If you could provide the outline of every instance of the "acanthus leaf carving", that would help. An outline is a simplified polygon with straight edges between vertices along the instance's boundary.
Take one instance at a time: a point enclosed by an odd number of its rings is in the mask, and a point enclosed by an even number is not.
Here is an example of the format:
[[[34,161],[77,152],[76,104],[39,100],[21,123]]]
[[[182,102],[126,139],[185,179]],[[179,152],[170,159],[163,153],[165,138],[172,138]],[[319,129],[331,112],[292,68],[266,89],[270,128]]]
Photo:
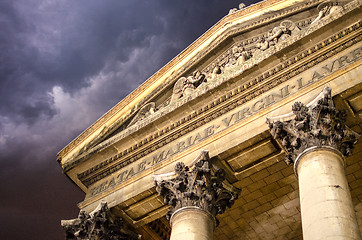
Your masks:
[[[140,239],[140,235],[137,234],[127,229],[124,224],[123,220],[113,215],[110,211],[108,207],[106,202],[101,202],[95,210],[89,214],[82,210],[80,212],[78,218],[70,220],[62,220],[61,223],[62,227],[66,234],[66,240],[135,240]]]
[[[269,126],[271,134],[275,139],[279,140],[286,151],[286,163],[290,164],[294,163],[297,157],[307,148],[318,146],[326,146],[334,148],[340,151],[345,156],[349,156],[353,148],[353,145],[358,141],[359,135],[346,127],[345,123],[346,119],[346,113],[335,108],[331,95],[331,89],[326,87],[320,95],[314,100],[310,106],[307,106],[300,102],[297,102],[291,107],[294,114],[294,119],[286,121],[271,121],[268,119]]]
[[[163,197],[165,203],[171,206],[172,208],[166,216],[169,219],[175,211],[183,207],[187,207],[191,206],[198,207],[210,213],[215,217],[217,214],[221,214],[226,211],[226,207],[231,207],[240,194],[240,190],[230,185],[226,185],[224,182],[225,178],[225,173],[223,169],[218,169],[213,173],[208,153],[207,151],[203,151],[196,160],[191,168],[180,162],[176,164],[174,173],[172,174],[172,178],[170,180],[170,174],[166,174],[155,177],[156,189],[159,195]]]

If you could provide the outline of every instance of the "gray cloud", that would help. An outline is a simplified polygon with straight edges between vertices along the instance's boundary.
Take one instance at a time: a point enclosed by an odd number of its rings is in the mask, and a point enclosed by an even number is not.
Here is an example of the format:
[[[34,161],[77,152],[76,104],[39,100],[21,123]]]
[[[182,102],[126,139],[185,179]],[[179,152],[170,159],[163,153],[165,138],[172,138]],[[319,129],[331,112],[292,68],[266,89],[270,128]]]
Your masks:
[[[0,239],[63,239],[59,223],[60,219],[74,218],[77,214],[76,205],[84,196],[61,172],[60,168],[55,161],[56,153],[103,114],[191,43],[226,14],[230,8],[238,6],[239,0],[152,0],[121,0],[79,0],[75,1],[63,0],[54,1],[42,0],[6,0],[0,2],[0,180],[0,190],[3,196],[0,201]]]

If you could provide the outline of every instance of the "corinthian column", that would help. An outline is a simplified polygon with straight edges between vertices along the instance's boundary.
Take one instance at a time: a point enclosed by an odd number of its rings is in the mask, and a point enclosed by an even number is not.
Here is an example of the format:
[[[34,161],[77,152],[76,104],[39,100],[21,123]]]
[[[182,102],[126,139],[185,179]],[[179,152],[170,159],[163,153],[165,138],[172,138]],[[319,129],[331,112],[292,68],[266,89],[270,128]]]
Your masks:
[[[332,101],[330,88],[325,88],[323,91],[316,99],[306,106],[300,102],[296,102],[292,107],[293,115],[292,119],[285,121],[281,121],[281,117],[275,117],[268,119],[269,124],[272,136],[281,142],[287,154],[286,159],[287,164],[294,164],[294,169],[299,181],[299,187],[303,235],[303,239],[307,240],[314,239],[362,239],[359,231],[348,185],[344,171],[344,156],[350,155],[354,144],[359,136],[354,132],[346,128],[345,123],[346,116],[344,112],[336,110]]]
[[[170,220],[171,228],[171,240],[212,240],[214,228],[216,227],[217,223],[216,215],[224,212],[227,207],[231,207],[240,192],[240,190],[224,182],[225,178],[225,172],[221,169],[217,170],[213,175],[210,165],[209,156],[207,151],[202,151],[198,158],[191,164],[190,168],[182,163],[177,163],[175,167],[175,172],[164,174],[154,176],[157,192],[164,198],[164,202],[172,207],[166,216]]]
[[[141,236],[125,228],[124,222],[119,218],[113,215],[108,208],[107,203],[101,202],[95,210],[89,214],[81,210],[79,214],[78,218],[70,220],[62,220],[61,224],[66,234],[66,240],[109,240],[135,240],[140,239]]]

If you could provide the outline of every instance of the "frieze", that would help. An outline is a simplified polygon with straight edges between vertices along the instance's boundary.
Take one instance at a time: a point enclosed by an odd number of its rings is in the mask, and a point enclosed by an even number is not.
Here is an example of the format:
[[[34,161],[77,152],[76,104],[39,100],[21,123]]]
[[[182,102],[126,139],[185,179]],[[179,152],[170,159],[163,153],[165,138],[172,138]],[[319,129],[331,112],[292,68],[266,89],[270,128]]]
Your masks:
[[[254,83],[263,81],[264,78],[274,75],[277,72],[293,64],[297,61],[301,60],[305,57],[328,45],[338,39],[356,30],[360,27],[360,23],[358,23],[344,30],[327,40],[318,44],[319,45],[300,54],[293,59],[289,60],[276,68],[270,70],[252,81],[251,80],[252,84],[248,83],[242,87],[244,90],[252,86]],[[100,150],[101,149],[106,147],[114,142],[147,125],[154,120],[167,113],[168,111],[163,111],[155,112],[151,118],[146,119],[135,125],[136,128],[132,128],[133,126],[127,129],[113,139],[113,141],[109,141],[101,144],[90,151],[88,156],[82,157],[64,166],[64,171],[68,171],[77,164],[85,160],[91,154]],[[173,124],[159,133],[157,133],[147,139],[145,139],[137,145],[131,148],[126,150],[118,155],[111,158],[112,159],[107,160],[100,165],[101,166],[105,164],[108,165],[108,164],[140,147],[149,142],[156,139],[171,130],[175,128],[192,119],[189,116]],[[175,104],[174,108],[167,109],[171,111],[189,101],[190,97],[181,99]],[[345,10],[350,10],[355,8],[357,3],[353,4],[351,3],[348,9],[345,5]],[[249,64],[248,68],[253,67],[256,63]],[[273,52],[269,52],[267,56],[274,54]],[[313,31],[317,29],[316,26],[313,26]],[[279,50],[286,46],[282,46],[282,47],[275,50]]]
[[[248,30],[262,25],[268,22],[274,21],[277,19],[282,18],[292,13],[302,11],[303,9],[307,9],[314,6],[323,1],[324,0],[313,0],[301,4],[273,14],[267,17],[263,17],[257,20],[243,26],[237,30],[230,31],[227,35],[223,37],[216,41],[216,45],[223,41],[228,37],[238,32],[243,32]],[[93,124],[87,129],[82,134],[61,150],[57,160],[60,162],[61,160],[61,156],[66,154],[72,150],[76,145],[80,143],[98,128],[111,118],[115,114],[126,105],[130,102],[128,101],[122,101],[121,104],[118,104],[104,115],[101,119]],[[235,13],[237,14],[232,14],[225,19],[221,20],[219,24],[221,27],[224,22],[230,21],[235,18],[240,18],[239,13]],[[159,71],[152,76],[149,81],[146,82],[149,84],[144,84],[144,88],[153,83],[154,79],[156,79],[163,74]],[[68,170],[80,162],[76,161],[64,165],[64,172],[67,167]],[[254,6],[249,7],[242,10],[244,11],[237,11],[241,14],[248,13],[254,10]],[[107,132],[111,132],[120,125],[115,123],[108,127]],[[194,45],[197,46],[205,39],[201,38],[196,41]],[[120,123],[129,117],[127,116],[116,122]],[[175,64],[175,61],[170,61],[170,68]],[[190,65],[194,65],[195,60],[190,61]],[[212,48],[208,48],[205,52],[210,52]],[[207,38],[209,33],[204,34],[204,38]],[[132,111],[129,115],[135,114]],[[81,153],[85,151],[82,149]],[[79,155],[79,153],[75,155]]]
[[[283,63],[277,66],[275,71],[270,71],[266,74],[261,75],[257,77],[252,81],[231,91],[224,96],[215,100],[203,108],[198,110],[195,114],[187,116],[185,118],[174,124],[150,138],[142,141],[138,144],[120,153],[83,173],[79,174],[78,176],[80,180],[88,185],[116,171],[147,155],[172,141],[177,139],[198,127],[197,123],[202,125],[214,119],[240,105],[243,104],[252,99],[287,80],[297,75],[319,63],[333,56],[339,52],[353,45],[361,40],[361,36],[357,36],[357,37],[330,51],[314,60],[310,61],[296,69],[275,79],[269,85],[265,84],[261,87],[257,87],[252,93],[246,93],[228,104],[228,108],[222,106],[222,110],[217,109],[220,104],[234,96],[244,93],[249,87],[253,86],[267,78],[273,75],[277,72],[291,65],[314,52],[333,42],[333,37],[318,44],[314,47],[303,52],[298,56],[294,58],[295,62],[289,61]],[[154,139],[165,134],[176,127],[181,125],[186,122],[191,122],[190,124],[183,127],[173,134],[173,135],[165,137],[156,142],[152,145],[142,149],[142,151],[131,155],[128,154],[136,150],[136,149]],[[125,157],[125,160],[102,171],[94,175],[95,172],[115,161],[121,157]],[[207,111],[214,108],[214,111],[208,114],[202,119],[194,120],[198,115]],[[341,32],[346,34],[349,30],[351,32],[356,29],[359,28],[360,24],[355,25]],[[356,51],[356,58],[360,58],[359,47]],[[337,34],[335,38],[340,38],[342,34]],[[303,84],[305,83],[299,82],[298,84]],[[90,178],[94,179],[89,182]]]
[[[180,99],[173,106],[154,113],[149,117],[128,128],[110,140],[100,144],[89,151],[87,156],[83,156],[68,164],[64,164],[64,170],[65,172],[69,170],[77,164],[85,160],[92,154],[110,145],[115,141],[121,139],[147,125],[151,122],[196,97],[194,96],[188,96],[188,97]],[[242,69],[233,73],[230,77],[231,78],[241,74],[246,69],[253,67],[264,59],[274,54],[294,42],[316,30],[333,20],[345,14],[347,11],[351,11],[359,5],[359,2],[352,2],[344,6],[344,12],[340,10],[339,14],[335,13],[332,18],[322,19],[316,24],[315,24],[302,33],[290,38],[290,40],[281,44],[274,46],[264,53],[263,57],[257,61],[250,61],[246,63]],[[265,77],[269,77],[273,75],[277,72],[285,68],[311,54],[335,41],[335,40],[344,36],[359,28],[360,23],[359,23],[337,34],[324,42],[319,44],[323,46],[316,46],[301,54],[290,60],[282,66],[272,69],[261,76],[258,77],[257,82],[261,82]],[[102,164],[108,164],[130,152],[157,138],[179,126],[191,119],[187,117],[172,125],[158,133],[142,141],[138,145],[126,150],[119,155],[114,157],[109,161],[108,160]],[[227,79],[222,78],[208,85],[208,89],[212,88],[227,80]],[[246,83],[248,84],[242,88],[250,88],[253,84]]]
[[[227,72],[232,68],[237,67],[244,69],[243,63],[252,58],[256,58],[263,53],[260,53],[276,45],[282,41],[286,40],[291,36],[299,33],[300,29],[297,25],[300,25],[288,20],[283,20],[279,26],[275,26],[267,32],[243,41],[237,43],[223,53],[207,67],[202,71],[196,71],[191,75],[187,77],[182,77],[178,79],[174,85],[171,98],[166,100],[167,104],[163,103],[159,108],[165,107],[170,104],[174,104],[179,99],[195,93],[197,87],[204,85],[209,85],[209,82],[214,80],[218,75]],[[140,120],[139,115],[144,113],[144,108],[143,106],[132,120],[129,126]],[[313,18],[302,21],[311,23]],[[316,22],[320,16],[318,16],[313,22]],[[144,105],[147,106],[154,103],[151,103]]]
[[[105,171],[100,172],[93,176],[80,178],[87,187],[114,172],[119,171],[115,177],[102,182],[95,187],[92,187],[89,192],[90,197],[94,196],[111,188],[149,169],[179,153],[233,126],[243,120],[250,117],[266,108],[307,87],[323,79],[336,71],[353,63],[362,58],[362,47],[357,47],[343,55],[332,58],[324,64],[310,72],[306,72],[303,76],[294,78],[294,80],[283,87],[275,88],[280,84],[271,84],[267,86],[275,89],[262,98],[252,100],[258,95],[253,92],[241,99],[237,99],[226,106],[220,107],[222,110],[206,115],[201,122],[193,127],[198,128],[194,132],[175,141],[171,139],[168,144],[150,156],[126,166],[121,170],[117,168],[110,168]],[[241,104],[244,105],[237,112],[231,111]],[[259,91],[264,92],[270,90],[263,86]],[[212,124],[204,125],[215,119]],[[222,115],[225,115],[221,118],[218,118]]]

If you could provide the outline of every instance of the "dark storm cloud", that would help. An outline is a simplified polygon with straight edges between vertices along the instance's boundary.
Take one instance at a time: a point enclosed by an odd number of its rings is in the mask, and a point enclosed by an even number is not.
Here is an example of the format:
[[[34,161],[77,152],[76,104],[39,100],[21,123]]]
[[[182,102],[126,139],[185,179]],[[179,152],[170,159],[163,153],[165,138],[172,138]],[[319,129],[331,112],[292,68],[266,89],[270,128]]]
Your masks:
[[[52,117],[56,113],[52,100],[47,93],[54,85],[61,86],[66,91],[74,94],[81,88],[89,86],[89,78],[99,73],[110,61],[117,62],[127,62],[134,49],[149,47],[152,36],[159,36],[161,41],[168,41],[175,44],[165,46],[161,49],[149,49],[149,51],[160,51],[165,54],[159,54],[157,59],[151,59],[157,63],[138,79],[127,79],[122,81],[137,81],[137,85],[159,68],[200,35],[226,13],[230,7],[237,5],[236,1],[168,1],[164,0],[156,1],[120,1],[116,0],[98,1],[64,1],[56,2],[19,0],[2,2],[1,11],[2,16],[0,38],[2,43],[0,47],[1,55],[1,62],[0,73],[1,77],[0,98],[1,103],[0,112],[2,116],[6,115],[18,122],[25,121],[29,124],[34,123],[39,117],[46,116]]]
[[[2,196],[0,202],[0,239],[64,239],[59,224],[60,219],[74,218],[77,214],[76,205],[84,196],[62,173],[55,160],[57,152],[93,122],[179,53],[214,24],[228,13],[229,9],[238,6],[239,1],[233,0],[103,0],[59,0],[55,1],[41,0],[0,0],[0,189]]]

